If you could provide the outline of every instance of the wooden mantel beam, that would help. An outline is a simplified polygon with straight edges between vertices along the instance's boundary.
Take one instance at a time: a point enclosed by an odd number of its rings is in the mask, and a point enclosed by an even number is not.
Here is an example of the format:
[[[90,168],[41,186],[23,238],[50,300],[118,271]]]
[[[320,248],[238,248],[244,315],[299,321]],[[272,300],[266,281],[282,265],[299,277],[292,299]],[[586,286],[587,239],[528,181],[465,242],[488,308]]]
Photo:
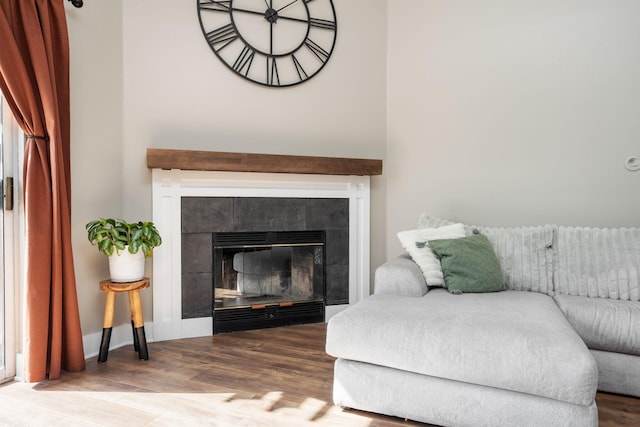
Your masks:
[[[147,148],[147,168],[213,171],[312,174],[335,175],[348,175],[369,176],[382,174],[382,160],[326,157],[239,153],[183,150]]]

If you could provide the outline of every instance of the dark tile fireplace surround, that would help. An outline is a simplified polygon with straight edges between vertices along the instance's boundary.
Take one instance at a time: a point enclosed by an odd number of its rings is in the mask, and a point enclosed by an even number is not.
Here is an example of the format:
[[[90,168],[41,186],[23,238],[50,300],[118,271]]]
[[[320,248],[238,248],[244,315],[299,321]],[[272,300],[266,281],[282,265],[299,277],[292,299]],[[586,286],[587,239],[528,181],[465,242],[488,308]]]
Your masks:
[[[326,288],[325,305],[349,304],[349,199],[283,198],[221,197],[183,197],[181,201],[182,287],[182,319],[209,317],[213,316],[213,234],[221,232],[256,232],[321,230],[325,232],[326,269],[325,274]]]

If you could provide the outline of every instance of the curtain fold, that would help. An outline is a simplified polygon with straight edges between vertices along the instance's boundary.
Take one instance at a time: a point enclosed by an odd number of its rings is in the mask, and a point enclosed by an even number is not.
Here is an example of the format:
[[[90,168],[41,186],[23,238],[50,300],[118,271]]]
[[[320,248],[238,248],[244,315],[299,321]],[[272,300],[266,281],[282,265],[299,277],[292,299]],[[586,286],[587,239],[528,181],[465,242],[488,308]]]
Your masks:
[[[23,178],[24,184],[25,238],[25,288],[24,379],[30,382],[59,378],[63,369],[73,372],[84,370],[85,364],[77,298],[71,241],[70,133],[69,48],[64,0],[0,0],[0,88],[17,121],[26,134]]]

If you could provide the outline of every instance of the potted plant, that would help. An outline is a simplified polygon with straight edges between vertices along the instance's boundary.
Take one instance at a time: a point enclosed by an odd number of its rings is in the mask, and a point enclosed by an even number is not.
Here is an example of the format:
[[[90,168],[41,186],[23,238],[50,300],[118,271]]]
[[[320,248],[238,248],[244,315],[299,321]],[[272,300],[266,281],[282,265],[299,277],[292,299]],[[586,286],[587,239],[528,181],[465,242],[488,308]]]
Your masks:
[[[154,247],[159,246],[162,242],[160,234],[153,223],[140,221],[132,223],[119,219],[105,218],[100,218],[90,222],[86,226],[89,241],[93,244],[98,246],[98,250],[109,257],[110,280],[114,282],[130,282],[140,280],[144,277],[144,264],[145,258],[150,258]]]

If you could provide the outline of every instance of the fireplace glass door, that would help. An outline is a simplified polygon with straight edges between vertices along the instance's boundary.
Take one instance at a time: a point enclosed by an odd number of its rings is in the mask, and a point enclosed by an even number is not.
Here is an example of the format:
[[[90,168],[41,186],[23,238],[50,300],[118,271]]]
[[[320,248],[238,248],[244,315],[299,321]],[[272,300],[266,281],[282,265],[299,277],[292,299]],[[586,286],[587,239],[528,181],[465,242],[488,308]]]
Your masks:
[[[324,275],[325,260],[324,247],[324,232],[304,232],[234,233],[214,233],[214,310],[294,304],[305,302],[323,301],[325,284]]]

